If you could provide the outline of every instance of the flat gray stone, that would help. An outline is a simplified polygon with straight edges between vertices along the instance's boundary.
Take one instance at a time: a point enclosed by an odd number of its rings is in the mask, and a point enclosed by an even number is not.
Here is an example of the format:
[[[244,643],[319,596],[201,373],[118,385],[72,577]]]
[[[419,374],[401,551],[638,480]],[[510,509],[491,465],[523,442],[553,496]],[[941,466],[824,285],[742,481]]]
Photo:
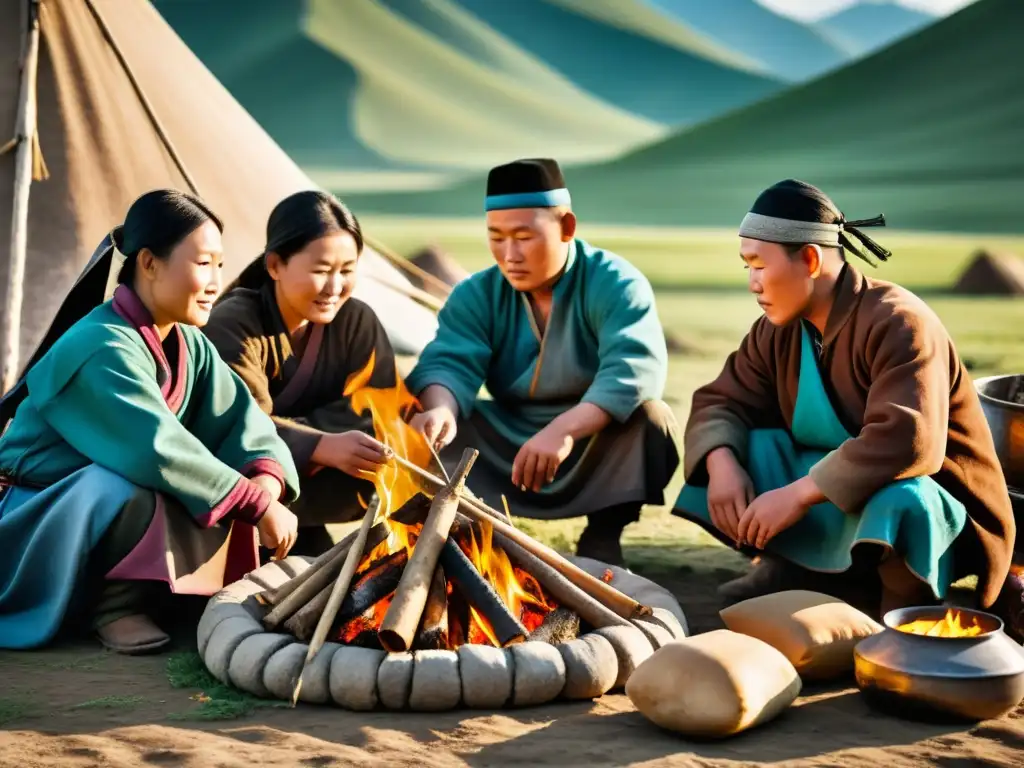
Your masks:
[[[504,707],[511,697],[513,684],[513,671],[511,655],[504,649],[481,645],[463,645],[457,649],[462,689],[462,702],[466,707],[482,709],[495,709]]]
[[[277,650],[268,660],[263,670],[263,684],[274,698],[290,701],[292,694],[292,687],[300,672],[308,649],[307,645],[303,643],[292,642]],[[308,669],[300,693],[300,700],[306,700],[307,692],[311,680]],[[324,690],[328,690],[326,680],[323,685]],[[325,701],[329,701],[329,692]]]
[[[565,684],[566,673],[564,660],[556,648],[546,643],[528,641],[508,647],[513,663],[513,696],[512,703],[516,706],[531,706],[546,703],[556,698],[561,692]]]
[[[560,694],[567,699],[591,699],[599,697],[612,688],[618,676],[618,659],[614,648],[606,638],[596,634],[590,633],[567,643],[556,646],[565,664],[565,685]]]
[[[409,696],[409,708],[419,711],[440,711],[452,709],[459,705],[462,691],[459,670],[459,657],[456,652],[448,650],[423,650],[414,652],[414,664],[412,684]]]
[[[210,602],[217,603],[230,603],[241,604],[248,598],[265,590],[265,588],[259,584],[249,579],[243,578],[226,586],[211,598]]]
[[[213,632],[222,621],[232,617],[245,618],[252,618],[250,612],[239,603],[227,602],[218,603],[211,601],[207,605],[198,623],[196,632],[197,648],[199,655],[203,656]]]
[[[386,708],[392,710],[404,710],[408,703],[412,682],[414,663],[414,654],[410,652],[388,653],[378,668],[377,677],[378,696],[381,704]]]
[[[671,632],[662,624],[654,620],[653,617],[646,617],[639,619],[634,619],[632,623],[639,629],[657,650],[666,644],[672,642],[674,639]]]
[[[279,566],[277,562],[269,562],[244,576],[242,580],[249,580],[261,585],[264,589],[268,590],[275,589],[291,579],[288,573]]]
[[[685,615],[674,595],[668,590],[657,583],[633,573],[626,569],[583,557],[569,556],[568,559],[583,570],[596,578],[603,578],[605,571],[610,570],[612,574],[610,585],[638,602],[651,608],[660,607],[669,611],[685,626]]]
[[[232,655],[245,638],[264,633],[263,627],[253,618],[236,616],[226,619],[219,623],[213,632],[207,645],[203,658],[209,672],[222,683],[231,684],[228,672]]]
[[[616,654],[618,663],[618,674],[612,690],[618,689],[625,685],[627,681],[637,667],[653,653],[654,649],[651,643],[640,629],[633,626],[617,626],[598,629],[593,634],[599,635],[609,641]]]
[[[341,646],[335,653],[331,661],[329,677],[329,686],[332,699],[340,706],[354,711],[366,711],[374,709],[378,704],[377,683],[378,669],[386,654],[380,650],[346,646]]]
[[[652,606],[652,616],[647,620],[660,624],[669,631],[674,640],[684,640],[688,635],[688,627],[684,621],[680,622],[676,615],[672,612],[664,608],[656,606]]]
[[[275,652],[295,641],[293,635],[263,632],[246,637],[237,647],[231,656],[228,671],[228,677],[233,685],[256,696],[264,698],[271,694],[264,683],[264,673],[267,662]]]

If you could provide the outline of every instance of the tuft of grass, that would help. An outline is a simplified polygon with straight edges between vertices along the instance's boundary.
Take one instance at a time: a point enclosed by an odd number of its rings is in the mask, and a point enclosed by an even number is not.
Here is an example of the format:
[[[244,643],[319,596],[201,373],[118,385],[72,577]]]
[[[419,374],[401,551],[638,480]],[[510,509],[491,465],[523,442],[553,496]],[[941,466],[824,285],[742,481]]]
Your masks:
[[[24,699],[4,698],[0,698],[0,728],[11,722],[34,716],[38,713],[36,705],[32,702]]]
[[[108,695],[69,706],[68,710],[111,709],[127,709],[132,708],[143,701],[143,697],[138,695]]]
[[[185,712],[174,712],[167,715],[167,719],[183,721],[193,720],[198,721],[228,720],[246,716],[259,709],[288,707],[288,702],[264,700],[222,683],[209,672],[199,654],[193,651],[175,653],[169,657],[166,669],[168,679],[172,687],[179,689],[197,689],[200,693],[191,698],[199,702],[199,706]]]

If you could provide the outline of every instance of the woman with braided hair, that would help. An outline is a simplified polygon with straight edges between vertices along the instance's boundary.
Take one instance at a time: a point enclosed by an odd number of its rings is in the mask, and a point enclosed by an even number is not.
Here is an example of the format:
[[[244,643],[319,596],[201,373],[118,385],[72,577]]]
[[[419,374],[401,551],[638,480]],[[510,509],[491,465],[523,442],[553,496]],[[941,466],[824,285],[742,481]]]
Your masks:
[[[903,287],[865,276],[845,258],[850,252],[868,261],[854,240],[883,261],[892,255],[860,231],[862,227],[882,225],[885,218],[850,222],[821,190],[800,181],[785,180],[762,192],[740,226],[740,256],[749,274],[749,286],[763,312],[716,379],[695,392],[684,439],[686,484],[677,500],[674,513],[702,525],[719,538],[762,559],[751,573],[721,588],[727,604],[793,587],[829,592],[877,612],[944,599],[950,584],[965,575],[978,575],[977,596],[982,607],[993,606],[1007,577],[1015,535],[1013,513],[989,428],[970,377],[941,321],[924,302]]]
[[[241,377],[263,411],[271,416],[283,441],[288,445],[301,477],[301,494],[293,509],[299,519],[299,533],[294,554],[318,555],[333,545],[325,524],[352,521],[364,513],[359,499],[368,500],[374,489],[369,479],[384,461],[389,450],[374,438],[371,416],[356,414],[344,393],[347,382],[374,362],[367,384],[375,388],[393,388],[397,381],[396,358],[383,326],[370,306],[352,296],[363,240],[359,222],[344,204],[322,191],[301,191],[282,200],[269,215],[264,252],[245,269],[215,306],[204,332],[230,367]]]

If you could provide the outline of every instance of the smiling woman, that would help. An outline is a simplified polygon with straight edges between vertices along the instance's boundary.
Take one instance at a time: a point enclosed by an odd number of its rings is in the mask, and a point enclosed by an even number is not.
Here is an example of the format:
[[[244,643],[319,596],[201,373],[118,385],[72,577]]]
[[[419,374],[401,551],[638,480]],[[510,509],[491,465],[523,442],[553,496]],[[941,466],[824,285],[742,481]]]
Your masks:
[[[175,593],[211,595],[258,565],[257,540],[285,555],[295,539],[295,517],[278,500],[295,498],[299,481],[290,455],[267,418],[196,327],[205,323],[220,286],[221,223],[199,199],[168,189],[143,194],[129,209],[125,222],[105,238],[57,314],[58,318],[18,384],[0,404],[0,494],[0,537],[7,555],[0,564],[0,647],[25,648],[46,644],[63,626],[83,618],[107,647],[130,654],[164,647],[169,638],[151,621],[153,590],[163,581]],[[112,299],[102,301],[117,253],[124,257]]]
[[[302,496],[293,509],[299,517],[300,533],[296,553],[316,555],[333,545],[324,524],[346,522],[364,514],[358,498],[369,499],[374,487],[366,478],[384,462],[385,448],[375,439],[371,417],[357,415],[344,391],[352,376],[368,371],[366,385],[389,390],[398,383],[394,353],[382,324],[368,305],[352,297],[364,239],[358,221],[342,202],[320,191],[303,191],[283,199],[269,215],[265,251],[247,268],[214,309],[205,332],[225,361],[239,374],[263,410],[272,417],[302,476]]]

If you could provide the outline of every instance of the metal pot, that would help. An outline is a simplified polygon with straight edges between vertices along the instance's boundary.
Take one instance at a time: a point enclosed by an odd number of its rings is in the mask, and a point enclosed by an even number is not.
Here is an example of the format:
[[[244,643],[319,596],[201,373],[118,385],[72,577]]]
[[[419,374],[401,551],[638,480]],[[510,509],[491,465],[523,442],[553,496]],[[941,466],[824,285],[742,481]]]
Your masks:
[[[898,609],[887,613],[883,619],[884,630],[859,642],[854,650],[856,683],[871,704],[902,716],[977,721],[997,718],[1016,707],[1024,697],[1024,650],[1005,634],[1002,621],[992,614],[968,609],[957,609],[964,620],[981,624],[982,633],[972,637],[930,637],[901,631],[896,627],[918,619],[940,620],[948,609],[943,606]]]
[[[1007,484],[1012,488],[1024,490],[1024,404],[1011,402],[1015,393],[1024,389],[1024,375],[1013,374],[987,377],[975,380],[975,387],[980,397],[982,408],[994,439],[997,453]]]

